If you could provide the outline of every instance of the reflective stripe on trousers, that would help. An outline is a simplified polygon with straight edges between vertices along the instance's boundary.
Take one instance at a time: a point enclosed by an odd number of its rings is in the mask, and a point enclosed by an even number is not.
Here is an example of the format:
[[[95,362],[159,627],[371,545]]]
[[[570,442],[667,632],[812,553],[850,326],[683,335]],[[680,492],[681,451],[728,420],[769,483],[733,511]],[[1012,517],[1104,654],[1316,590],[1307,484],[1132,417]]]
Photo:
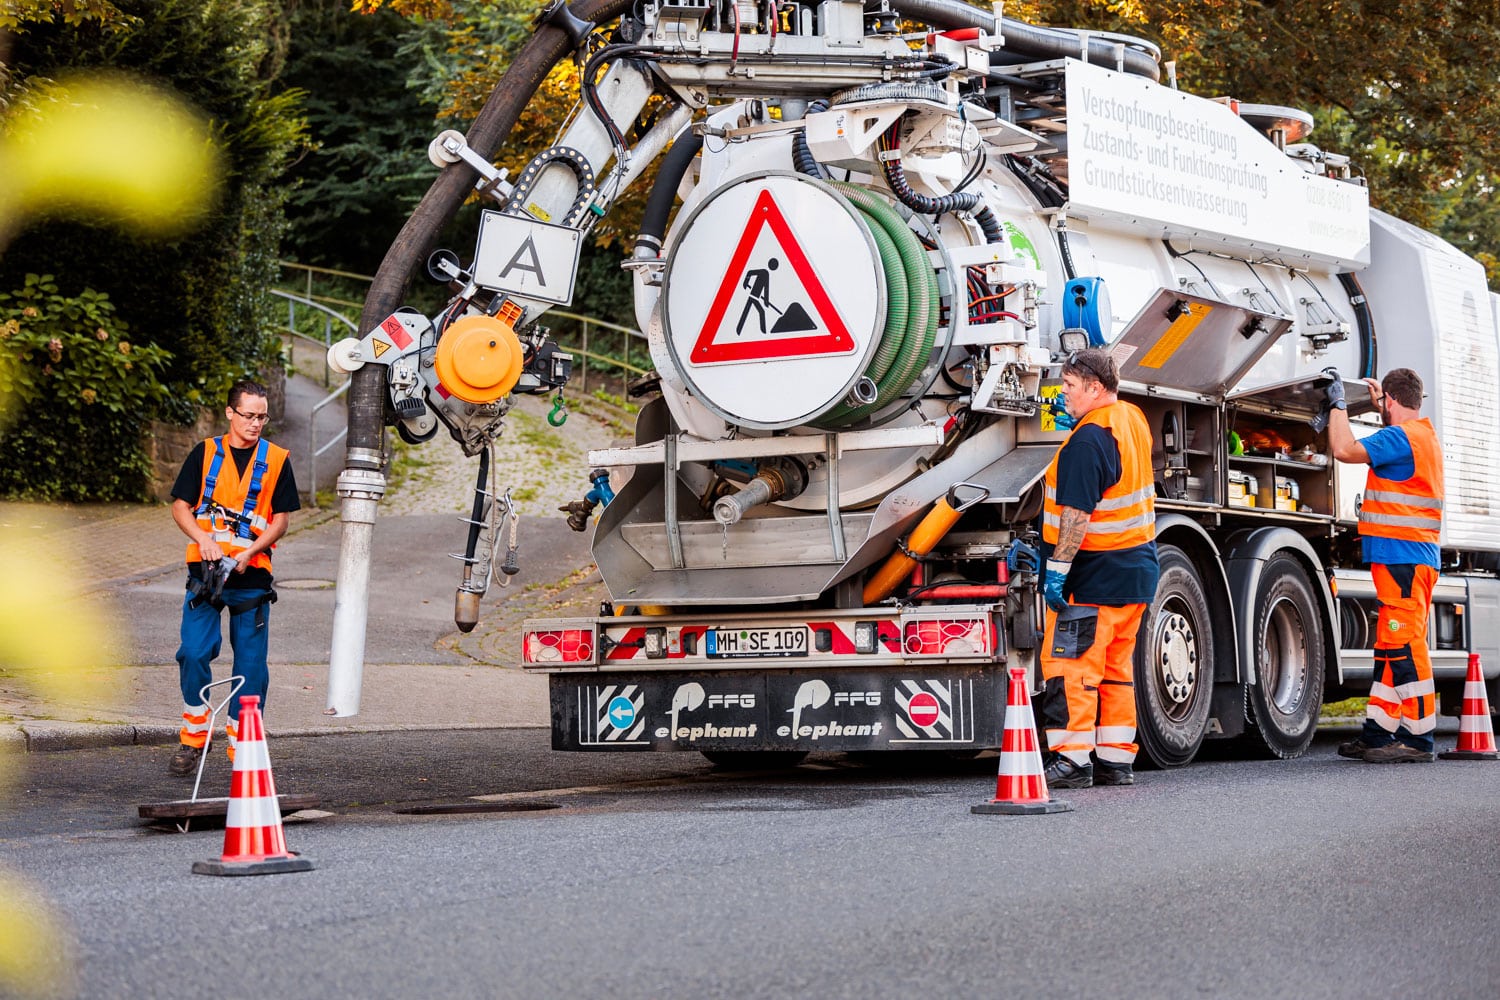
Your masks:
[[[1380,606],[1374,647],[1374,671],[1364,731],[1365,742],[1377,746],[1395,739],[1421,750],[1433,750],[1432,734],[1436,724],[1435,690],[1427,636],[1432,593],[1438,574],[1431,566],[1408,564],[1387,566],[1374,563],[1371,570]]]
[[[200,748],[206,744],[211,709],[206,705],[193,706],[185,703],[182,714],[183,724],[179,731],[179,742],[183,745]]]
[[[1045,683],[1039,706],[1048,749],[1063,755],[1081,765],[1090,763],[1091,753],[1101,761],[1117,764],[1132,764],[1137,753],[1135,697],[1133,687],[1133,651],[1146,604],[1120,606],[1099,606],[1094,643],[1075,660],[1052,656],[1057,615],[1049,609],[1046,616],[1045,640],[1041,652],[1042,675]]]

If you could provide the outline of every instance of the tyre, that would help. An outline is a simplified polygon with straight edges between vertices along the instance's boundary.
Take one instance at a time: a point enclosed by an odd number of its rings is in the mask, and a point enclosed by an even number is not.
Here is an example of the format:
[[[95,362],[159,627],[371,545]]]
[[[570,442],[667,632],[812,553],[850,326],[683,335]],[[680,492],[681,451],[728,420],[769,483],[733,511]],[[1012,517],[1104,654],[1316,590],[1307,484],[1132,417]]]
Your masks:
[[[1204,736],[1211,705],[1214,675],[1214,643],[1207,594],[1196,567],[1184,551],[1170,544],[1159,547],[1160,578],[1156,595],[1144,618],[1135,653],[1134,678],[1137,713],[1137,739],[1147,759],[1161,768],[1177,767],[1189,763],[1197,753]]]
[[[704,757],[719,769],[731,771],[774,770],[791,768],[799,764],[809,753],[802,751],[701,751]]]
[[[1248,620],[1254,629],[1254,683],[1245,687],[1247,738],[1277,758],[1288,759],[1303,755],[1314,736],[1322,702],[1325,668],[1323,620],[1317,596],[1299,560],[1285,551],[1270,557],[1263,570]]]

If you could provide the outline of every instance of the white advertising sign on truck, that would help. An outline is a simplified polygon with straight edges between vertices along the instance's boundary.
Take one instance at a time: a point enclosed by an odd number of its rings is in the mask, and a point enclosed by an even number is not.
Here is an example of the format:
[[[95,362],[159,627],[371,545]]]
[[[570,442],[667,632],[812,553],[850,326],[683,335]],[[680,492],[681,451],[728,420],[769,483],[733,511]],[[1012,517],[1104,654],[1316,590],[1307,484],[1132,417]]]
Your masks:
[[[1368,192],[1358,185],[1306,172],[1226,105],[1153,84],[1150,80],[1068,59],[1066,84],[1069,142],[1070,213],[1102,226],[1137,232],[1158,231],[1164,237],[1191,238],[1195,244],[1296,263],[1317,263],[1340,269],[1360,269],[1369,263]]]

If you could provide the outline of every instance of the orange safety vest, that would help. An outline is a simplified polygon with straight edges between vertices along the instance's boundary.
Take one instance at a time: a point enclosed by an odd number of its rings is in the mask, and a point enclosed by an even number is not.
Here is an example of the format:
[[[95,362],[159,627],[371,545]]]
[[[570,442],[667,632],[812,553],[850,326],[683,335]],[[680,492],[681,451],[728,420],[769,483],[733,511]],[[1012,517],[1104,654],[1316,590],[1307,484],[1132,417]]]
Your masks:
[[[1422,418],[1397,425],[1409,441],[1413,455],[1414,475],[1402,481],[1384,479],[1376,474],[1373,467],[1368,472],[1359,515],[1359,531],[1362,536],[1379,537],[1438,545],[1442,520],[1444,471],[1441,447],[1429,419]]]
[[[1122,551],[1152,542],[1155,537],[1154,501],[1155,493],[1150,429],[1141,410],[1131,403],[1117,401],[1091,411],[1076,424],[1068,439],[1082,427],[1090,424],[1104,427],[1114,438],[1120,453],[1121,473],[1119,480],[1107,490],[1091,514],[1080,551]],[[1054,547],[1059,539],[1061,519],[1057,495],[1057,473],[1062,447],[1045,472],[1044,486],[1043,539]]]
[[[271,504],[279,475],[289,454],[287,450],[261,439],[242,477],[222,438],[205,439],[201,486],[195,516],[200,527],[210,533],[227,555],[233,556],[247,548],[265,531],[272,513]],[[269,550],[252,556],[249,566],[271,571],[272,564]],[[190,563],[203,561],[198,544],[190,541],[185,560]]]

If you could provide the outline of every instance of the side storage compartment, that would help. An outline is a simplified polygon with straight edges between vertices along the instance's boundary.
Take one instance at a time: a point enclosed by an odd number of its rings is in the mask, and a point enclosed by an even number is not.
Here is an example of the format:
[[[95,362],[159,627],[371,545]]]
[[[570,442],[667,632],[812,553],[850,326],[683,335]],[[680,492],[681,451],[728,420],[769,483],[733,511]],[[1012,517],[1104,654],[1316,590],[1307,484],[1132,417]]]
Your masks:
[[[1221,438],[1219,407],[1194,400],[1182,400],[1125,393],[1124,398],[1141,408],[1152,431],[1153,447],[1152,460],[1158,501],[1215,506],[1221,502],[1222,486],[1216,446]]]
[[[1327,375],[1279,383],[1232,395],[1227,401],[1225,506],[1280,517],[1332,521],[1338,514],[1338,500],[1334,462],[1328,451],[1326,430],[1313,425],[1321,410]]]

